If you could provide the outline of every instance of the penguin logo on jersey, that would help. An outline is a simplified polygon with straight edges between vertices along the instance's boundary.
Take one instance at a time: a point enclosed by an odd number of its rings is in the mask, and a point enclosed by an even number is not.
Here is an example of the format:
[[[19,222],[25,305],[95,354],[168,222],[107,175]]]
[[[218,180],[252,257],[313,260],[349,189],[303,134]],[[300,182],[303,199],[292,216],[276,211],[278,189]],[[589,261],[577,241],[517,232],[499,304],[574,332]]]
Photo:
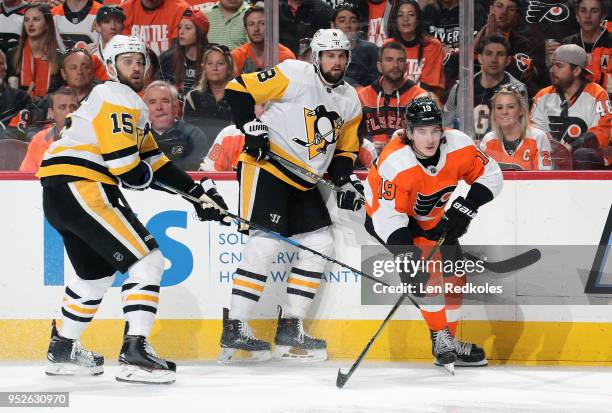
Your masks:
[[[577,117],[573,117],[549,116],[549,126],[552,137],[559,142],[570,141],[577,138],[587,131],[588,127],[586,123],[583,119]]]
[[[414,206],[414,212],[418,215],[417,219],[422,220],[429,220],[434,218],[428,217],[435,208],[444,208],[449,199],[456,187],[456,185],[450,185],[432,194],[426,195],[428,194],[417,193],[417,194]]]
[[[326,154],[328,146],[335,143],[338,139],[340,130],[345,122],[338,113],[334,111],[329,111],[322,105],[320,105],[313,110],[304,107],[304,116],[307,135],[306,141],[294,136],[293,141],[302,146],[308,148],[309,152],[309,159],[313,159],[320,154]]]
[[[543,20],[547,20],[550,22],[556,23],[564,21],[570,16],[570,11],[567,5],[559,1],[529,1],[526,17],[526,21],[533,24],[542,22]]]

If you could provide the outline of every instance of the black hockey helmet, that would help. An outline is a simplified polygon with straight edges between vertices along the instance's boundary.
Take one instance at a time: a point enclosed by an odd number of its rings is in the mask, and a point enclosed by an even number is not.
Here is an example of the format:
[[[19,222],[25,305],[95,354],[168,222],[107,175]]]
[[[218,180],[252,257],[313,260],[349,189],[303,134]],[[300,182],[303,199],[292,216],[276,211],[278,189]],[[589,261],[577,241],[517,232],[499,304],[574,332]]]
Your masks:
[[[442,113],[434,101],[430,97],[425,96],[416,98],[406,107],[406,126],[408,130],[418,126],[433,126],[437,125],[442,127]]]

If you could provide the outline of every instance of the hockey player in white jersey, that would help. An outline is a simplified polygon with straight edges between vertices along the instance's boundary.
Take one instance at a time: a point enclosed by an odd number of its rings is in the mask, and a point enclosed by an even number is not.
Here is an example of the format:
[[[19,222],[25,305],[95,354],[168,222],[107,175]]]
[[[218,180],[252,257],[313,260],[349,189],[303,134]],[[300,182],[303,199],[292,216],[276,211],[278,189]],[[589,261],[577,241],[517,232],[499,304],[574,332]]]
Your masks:
[[[38,173],[43,187],[43,206],[45,217],[62,236],[66,250],[77,276],[67,281],[61,309],[62,321],[59,330],[53,321],[48,355],[49,365],[45,373],[50,375],[103,374],[103,356],[82,347],[78,340],[96,312],[117,271],[129,274],[121,289],[122,303],[126,321],[125,333],[119,357],[120,369],[116,380],[128,382],[171,383],[175,380],[176,364],[156,356],[147,340],[157,312],[164,259],[155,240],[133,212],[118,188],[119,183],[126,189],[144,190],[158,181],[188,193],[203,202],[193,202],[199,220],[224,220],[221,209],[227,210],[226,204],[217,192],[213,181],[205,179],[198,184],[172,163],[158,148],[148,126],[148,109],[137,93],[142,89],[148,64],[144,43],[138,37],[117,35],[107,45],[104,52],[108,74],[112,80],[95,87],[77,111],[70,115],[58,141],[54,142],[46,153]]]
[[[357,130],[361,117],[360,103],[355,89],[342,80],[350,60],[350,42],[340,30],[322,29],[315,34],[312,41],[314,64],[289,59],[271,69],[239,76],[227,85],[226,96],[232,108],[235,123],[245,134],[244,152],[240,155],[238,173],[240,185],[239,214],[244,218],[288,237],[292,237],[302,244],[328,255],[333,253],[333,239],[329,228],[331,220],[321,195],[313,183],[266,156],[270,151],[319,175],[329,172],[331,178],[343,191],[337,193],[338,207],[354,211],[361,208],[362,184],[353,172],[353,165],[359,150]],[[255,338],[248,325],[253,310],[263,292],[270,267],[280,248],[280,240],[260,231],[244,228],[250,234],[243,252],[243,261],[235,272],[230,310],[224,309],[220,362],[235,361],[234,353],[238,350],[251,352],[251,360],[259,361],[271,358],[271,344]],[[291,270],[287,285],[287,304],[279,313],[274,356],[283,360],[318,361],[327,359],[326,341],[310,336],[304,329],[303,320],[320,284],[325,264],[324,259],[307,252],[300,252],[300,258]],[[266,102],[265,109],[259,120],[255,117],[254,106]]]

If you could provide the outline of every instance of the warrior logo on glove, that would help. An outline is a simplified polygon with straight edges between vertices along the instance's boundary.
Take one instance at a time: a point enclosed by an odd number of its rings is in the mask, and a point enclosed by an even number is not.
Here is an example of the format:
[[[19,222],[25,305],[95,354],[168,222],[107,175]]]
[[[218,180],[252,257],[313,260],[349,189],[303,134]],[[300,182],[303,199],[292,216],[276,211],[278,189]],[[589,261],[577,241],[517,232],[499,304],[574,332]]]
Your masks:
[[[327,111],[324,105],[319,105],[313,110],[304,107],[304,116],[306,125],[307,135],[306,140],[295,137],[293,141],[309,149],[309,159],[313,159],[320,154],[325,154],[329,145],[333,144],[338,140],[339,134],[344,122],[341,116],[336,111]]]

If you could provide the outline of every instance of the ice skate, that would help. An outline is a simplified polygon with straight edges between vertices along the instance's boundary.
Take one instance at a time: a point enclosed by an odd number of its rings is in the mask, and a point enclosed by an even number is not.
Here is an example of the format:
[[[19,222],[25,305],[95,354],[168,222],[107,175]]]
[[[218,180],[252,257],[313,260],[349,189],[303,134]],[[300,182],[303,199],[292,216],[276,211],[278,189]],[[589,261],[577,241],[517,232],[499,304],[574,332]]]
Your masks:
[[[64,376],[85,375],[102,375],[104,360],[103,356],[83,348],[80,342],[77,340],[61,337],[57,331],[55,319],[52,322],[52,333],[47,355],[49,362],[46,371],[46,375],[56,376],[60,375]]]
[[[458,356],[454,366],[461,367],[482,367],[488,365],[484,349],[481,348],[475,344],[471,343],[463,342],[454,337],[455,354]]]
[[[290,360],[304,362],[310,362],[323,361],[327,360],[326,343],[324,340],[318,339],[311,336],[304,330],[303,320],[296,318],[283,318],[281,309],[279,307],[279,313],[278,324],[275,339],[275,349],[273,355],[274,358],[280,360]]]
[[[434,364],[444,367],[450,374],[454,375],[454,364],[457,359],[457,355],[455,352],[454,340],[447,326],[445,329],[437,331],[430,331],[432,342],[432,353],[435,358]]]
[[[170,384],[175,382],[176,363],[158,357],[144,336],[129,335],[125,335],[119,358],[120,370],[116,377],[117,381],[123,382],[153,384]]]
[[[239,320],[229,319],[229,309],[223,308],[223,330],[220,343],[221,347],[221,351],[218,360],[221,363],[243,363],[260,362],[270,360],[272,356],[270,351],[271,347],[270,343],[257,339],[254,335],[247,322]],[[246,356],[242,354],[246,352]]]

